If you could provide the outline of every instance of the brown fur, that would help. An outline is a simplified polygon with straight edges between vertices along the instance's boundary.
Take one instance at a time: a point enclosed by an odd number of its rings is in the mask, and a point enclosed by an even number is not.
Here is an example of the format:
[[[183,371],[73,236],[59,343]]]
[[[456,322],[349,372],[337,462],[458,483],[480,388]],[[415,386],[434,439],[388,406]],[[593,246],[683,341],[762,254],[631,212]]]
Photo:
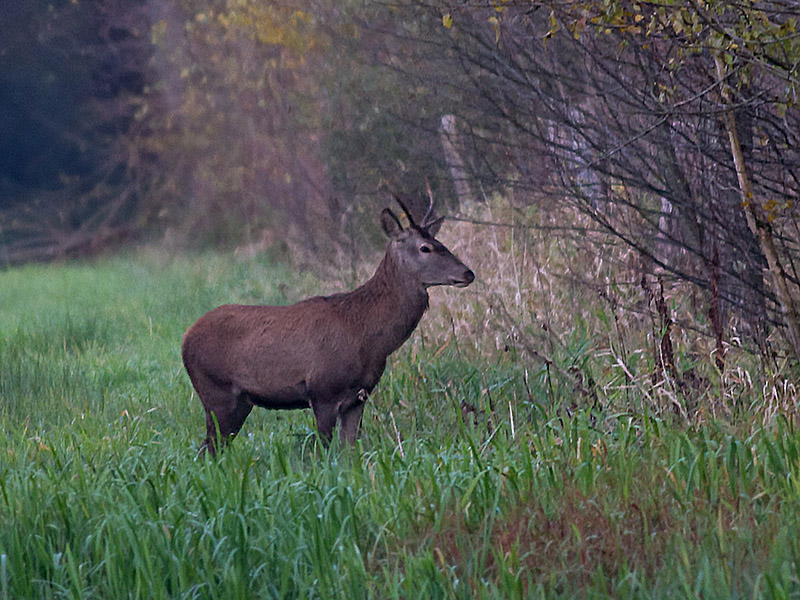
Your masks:
[[[434,285],[468,285],[474,278],[473,273],[433,237],[440,221],[426,227],[413,225],[405,230],[387,208],[382,215],[384,229],[391,238],[385,256],[372,278],[360,287],[348,293],[310,298],[289,306],[260,306],[226,305],[218,307],[200,318],[186,331],[182,346],[183,362],[206,411],[207,436],[201,448],[215,454],[218,438],[225,441],[237,434],[253,406],[275,409],[313,408],[320,436],[327,444],[338,421],[341,438],[351,444],[355,442],[366,398],[378,382],[384,370],[387,357],[402,345],[416,327],[428,305],[427,287]]]

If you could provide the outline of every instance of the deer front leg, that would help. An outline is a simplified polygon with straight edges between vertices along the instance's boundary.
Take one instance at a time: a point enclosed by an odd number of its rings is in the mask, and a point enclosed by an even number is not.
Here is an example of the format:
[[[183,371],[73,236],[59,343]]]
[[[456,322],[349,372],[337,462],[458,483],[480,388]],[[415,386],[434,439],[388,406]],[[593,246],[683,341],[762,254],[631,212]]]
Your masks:
[[[349,393],[346,398],[339,406],[340,440],[352,446],[355,444],[361,421],[364,407],[369,393],[363,388],[354,393]]]
[[[311,402],[317,426],[318,433],[325,447],[329,446],[332,436],[332,432],[337,420],[337,412],[338,403],[326,398],[318,398]]]
[[[340,429],[340,440],[354,446],[360,423],[363,410],[368,393],[363,388],[356,391],[348,390],[332,397],[318,397],[311,402],[317,425],[318,432],[325,446],[328,446],[332,438],[333,429],[338,422]]]

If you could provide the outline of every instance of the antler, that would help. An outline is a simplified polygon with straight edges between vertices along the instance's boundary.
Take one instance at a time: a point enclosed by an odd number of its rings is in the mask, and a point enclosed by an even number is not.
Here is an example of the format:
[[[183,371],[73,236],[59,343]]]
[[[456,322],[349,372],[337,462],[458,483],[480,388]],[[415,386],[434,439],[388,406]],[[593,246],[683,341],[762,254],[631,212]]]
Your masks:
[[[410,211],[402,199],[395,193],[392,194],[394,198],[407,216],[409,223],[412,228],[424,230],[437,220],[434,217],[434,200],[429,181],[426,179],[426,186],[430,203],[424,216],[419,224],[416,223]]]
[[[419,229],[414,220],[410,212],[404,203],[398,195],[393,193],[395,199],[402,209],[406,215],[408,219],[409,223],[412,228]],[[424,224],[424,218],[423,221]]]
[[[426,213],[422,220],[421,225],[422,229],[426,227],[430,224],[430,220],[433,215],[434,200],[430,184],[428,179],[426,176],[426,188],[430,202]]]

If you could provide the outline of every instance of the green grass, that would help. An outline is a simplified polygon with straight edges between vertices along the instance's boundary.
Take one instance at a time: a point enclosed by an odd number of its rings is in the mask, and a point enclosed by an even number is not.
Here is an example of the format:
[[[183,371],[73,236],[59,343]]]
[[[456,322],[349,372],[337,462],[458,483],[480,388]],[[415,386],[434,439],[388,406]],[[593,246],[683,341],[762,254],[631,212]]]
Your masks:
[[[221,302],[287,302],[306,294],[315,284],[265,262],[212,256],[167,259],[150,253],[92,263],[26,267],[0,273],[0,598],[606,598],[800,598],[800,436],[790,415],[777,415],[765,428],[757,412],[733,422],[711,421],[691,428],[647,412],[647,401],[633,402],[627,390],[624,408],[579,408],[570,415],[557,407],[574,404],[567,386],[553,385],[546,374],[509,352],[492,361],[461,353],[454,343],[442,350],[425,343],[425,319],[413,345],[397,353],[366,410],[359,447],[322,449],[315,438],[310,412],[254,411],[237,441],[217,461],[196,459],[195,451],[204,433],[203,413],[180,364],[181,333],[199,315]],[[584,336],[576,336],[576,353],[590,357]],[[462,401],[482,410],[462,417]]]

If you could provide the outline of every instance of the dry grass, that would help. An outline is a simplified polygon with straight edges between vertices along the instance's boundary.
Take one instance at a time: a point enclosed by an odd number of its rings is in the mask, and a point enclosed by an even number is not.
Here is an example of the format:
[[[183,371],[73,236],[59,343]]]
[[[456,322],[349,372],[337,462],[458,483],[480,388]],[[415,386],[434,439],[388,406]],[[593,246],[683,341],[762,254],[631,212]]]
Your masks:
[[[775,536],[781,524],[777,514],[759,517],[752,503],[739,504],[727,494],[724,498],[712,500],[698,490],[690,506],[684,506],[668,493],[655,493],[652,488],[636,486],[625,499],[618,496],[618,489],[613,485],[600,485],[588,496],[572,480],[564,481],[556,502],[534,495],[526,502],[515,504],[493,523],[489,533],[491,548],[479,577],[499,585],[503,570],[512,575],[525,573],[522,583],[526,593],[533,582],[551,581],[561,590],[585,590],[596,584],[598,573],[609,575],[637,572],[644,580],[653,581],[664,568],[672,567],[682,545],[694,549],[701,547],[718,531],[736,532],[757,529],[767,536]],[[476,549],[482,546],[485,532],[470,526],[462,512],[455,511],[445,519],[445,525],[425,542],[442,558],[442,565],[464,565],[469,563]],[[752,555],[745,546],[735,549],[739,556],[730,556],[731,563],[748,564],[748,568],[764,568],[768,558]],[[469,585],[476,590],[484,586],[484,582],[473,580]],[[467,581],[476,574],[466,572],[461,574]],[[614,589],[610,587],[604,590],[612,595]]]
[[[656,414],[674,413],[687,422],[699,423],[709,418],[735,419],[739,415],[752,413],[755,402],[765,424],[781,414],[797,420],[799,399],[790,360],[775,352],[765,354],[740,331],[748,330],[732,310],[724,327],[725,371],[718,369],[718,348],[708,322],[708,293],[651,268],[628,247],[598,229],[589,218],[575,211],[512,207],[504,198],[496,197],[484,203],[461,207],[460,221],[447,221],[439,238],[477,272],[476,282],[464,291],[446,288],[432,292],[431,310],[422,325],[423,333],[417,340],[439,348],[452,343],[467,355],[495,362],[512,352],[528,375],[545,370],[555,384],[577,391],[576,405],[598,399],[617,408],[642,410],[643,406],[630,404],[635,396]],[[770,347],[781,347],[776,332]]]

